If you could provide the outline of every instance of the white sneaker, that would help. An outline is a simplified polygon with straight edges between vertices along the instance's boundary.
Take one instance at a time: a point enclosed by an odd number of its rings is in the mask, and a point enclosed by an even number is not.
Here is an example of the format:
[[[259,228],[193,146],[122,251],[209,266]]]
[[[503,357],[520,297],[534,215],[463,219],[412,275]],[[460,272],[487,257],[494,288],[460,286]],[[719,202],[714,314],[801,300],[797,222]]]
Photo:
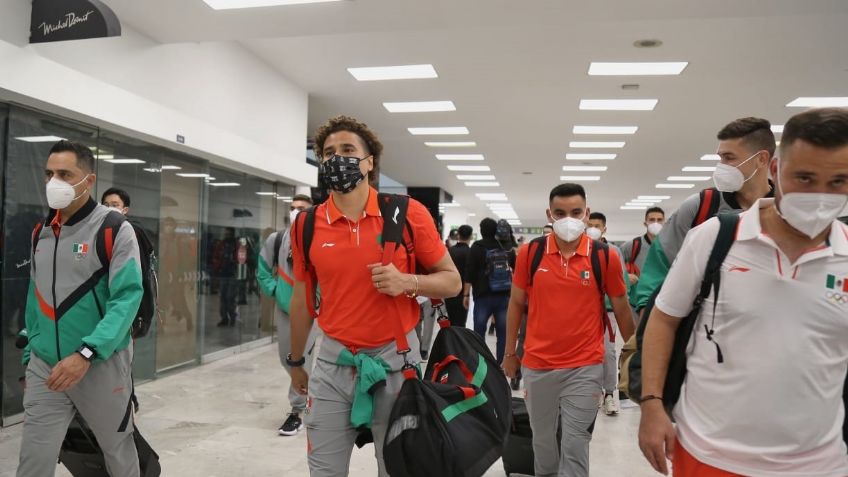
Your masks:
[[[603,409],[606,415],[611,416],[618,414],[618,408],[614,399],[613,395],[606,395],[604,399],[603,405]]]

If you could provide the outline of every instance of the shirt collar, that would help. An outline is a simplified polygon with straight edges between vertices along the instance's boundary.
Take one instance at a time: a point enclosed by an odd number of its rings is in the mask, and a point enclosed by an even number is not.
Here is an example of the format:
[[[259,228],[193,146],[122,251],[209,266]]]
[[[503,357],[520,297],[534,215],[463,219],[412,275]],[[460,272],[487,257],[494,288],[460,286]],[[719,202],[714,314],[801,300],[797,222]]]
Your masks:
[[[72,226],[78,223],[90,215],[92,211],[99,205],[90,197],[85,204],[66,221],[65,226]],[[51,209],[48,215],[49,225],[61,225],[61,210]]]
[[[580,242],[577,247],[576,251],[576,255],[580,255],[588,257],[590,253],[592,240],[585,233],[581,235]],[[546,254],[554,254],[559,253],[559,251],[554,234],[552,233],[547,236],[546,247]]]
[[[381,216],[377,196],[377,192],[373,187],[369,187],[369,193],[365,208],[363,212],[363,217],[368,216],[373,216],[377,217]],[[339,210],[334,201],[334,197],[331,193],[329,200],[327,202],[327,219],[330,224],[344,217],[344,214]]]
[[[758,238],[762,232],[760,213],[762,209],[772,206],[774,203],[774,198],[761,198],[753,206],[741,215],[742,219],[739,225],[737,240],[749,240]],[[848,227],[837,220],[831,225],[831,230],[828,238],[826,244],[830,246],[834,254],[841,255],[848,255]]]

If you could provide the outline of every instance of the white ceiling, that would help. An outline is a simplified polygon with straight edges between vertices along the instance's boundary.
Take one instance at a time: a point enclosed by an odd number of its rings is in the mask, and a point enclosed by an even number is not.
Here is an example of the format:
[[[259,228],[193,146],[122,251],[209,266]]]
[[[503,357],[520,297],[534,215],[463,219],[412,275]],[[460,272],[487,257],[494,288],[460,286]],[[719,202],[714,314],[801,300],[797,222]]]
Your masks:
[[[712,165],[698,159],[716,148],[715,132],[735,117],[756,115],[781,125],[795,110],[784,105],[798,96],[848,96],[848,2],[841,0],[600,0],[585,2],[558,0],[359,0],[333,3],[214,12],[201,0],[106,0],[123,22],[161,42],[238,41],[310,93],[309,126],[311,131],[333,114],[353,115],[369,124],[386,144],[381,172],[409,186],[441,186],[478,219],[490,214],[475,192],[506,192],[525,226],[543,225],[548,191],[558,183],[562,165],[582,165],[564,158],[571,140],[627,140],[624,150],[579,150],[571,152],[618,152],[617,160],[586,162],[610,167],[599,182],[586,182],[591,209],[607,213],[611,235],[624,236],[641,232],[643,211],[620,211],[624,202],[638,195],[672,195],[662,206],[670,210],[691,193],[711,183],[699,182],[694,190],[657,190],[654,186],[685,166]],[[423,141],[428,140],[474,140],[478,148],[438,152],[483,153],[501,188],[466,188]],[[689,61],[689,65],[680,77],[591,77],[586,74],[591,61]],[[439,75],[438,79],[358,83],[346,72],[347,67],[402,65],[432,63]],[[579,99],[656,98],[660,101],[654,112],[579,112]],[[456,112],[391,114],[381,106],[384,101],[453,100]],[[635,136],[573,136],[572,125],[634,125],[640,128]],[[467,126],[470,136],[412,137],[405,128],[419,126]],[[664,45],[653,49],[636,49],[633,41],[658,38]],[[623,83],[639,83],[639,91],[622,91]]]

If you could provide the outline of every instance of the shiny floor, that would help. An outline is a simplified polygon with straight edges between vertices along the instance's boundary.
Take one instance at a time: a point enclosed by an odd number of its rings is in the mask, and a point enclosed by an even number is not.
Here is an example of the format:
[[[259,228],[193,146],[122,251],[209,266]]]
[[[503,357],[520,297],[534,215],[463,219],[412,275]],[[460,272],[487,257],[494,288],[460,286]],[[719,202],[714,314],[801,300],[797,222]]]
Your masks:
[[[164,477],[307,476],[306,439],[303,433],[295,437],[279,437],[277,431],[287,407],[285,397],[289,379],[280,366],[275,344],[140,385],[137,390],[142,405],[136,424],[160,455]],[[591,475],[601,477],[644,477],[657,475],[644,460],[636,444],[639,410],[631,407],[614,417],[599,414],[591,449]],[[0,477],[14,476],[17,464],[21,425],[0,429]],[[377,474],[372,446],[353,450],[350,476],[373,476]],[[499,461],[485,475],[490,477],[506,475]],[[56,476],[70,476],[62,466],[58,466]]]

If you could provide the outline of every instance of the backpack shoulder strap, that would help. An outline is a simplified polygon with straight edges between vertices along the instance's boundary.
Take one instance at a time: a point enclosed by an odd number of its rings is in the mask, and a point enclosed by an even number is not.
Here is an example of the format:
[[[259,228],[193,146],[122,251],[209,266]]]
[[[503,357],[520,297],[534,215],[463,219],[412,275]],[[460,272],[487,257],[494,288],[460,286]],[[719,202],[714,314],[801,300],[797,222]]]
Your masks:
[[[43,230],[44,224],[43,222],[39,222],[33,229],[31,242],[32,246],[32,250],[33,256],[40,238],[41,231]]]
[[[309,257],[310,250],[314,235],[317,206],[312,206],[303,213],[304,217],[302,224],[302,228],[299,232],[301,241],[304,264],[307,268],[311,267],[311,261]],[[299,217],[302,214],[298,214]]]
[[[609,248],[608,244],[598,241],[593,241],[591,253],[591,262],[594,276],[598,289],[601,293],[602,297],[606,294],[604,283],[604,272],[607,268],[609,264]],[[602,265],[601,255],[603,255],[603,263]]]
[[[279,263],[279,252],[283,241],[285,230],[280,231],[276,232],[276,234],[272,252],[273,256],[272,263],[272,267],[275,274]]]
[[[547,237],[543,236],[532,239],[528,246],[528,255],[531,259],[529,271],[530,275],[529,277],[528,286],[532,286],[535,274],[539,267],[544,256]]]
[[[378,202],[383,222],[382,234],[383,248],[383,264],[387,264],[391,261],[397,247],[403,243],[404,231],[406,227],[406,219],[409,202],[409,197],[404,195],[380,193],[378,195]]]
[[[633,239],[628,265],[635,266],[636,260],[641,250],[642,237],[637,237]]]
[[[698,212],[692,223],[692,228],[693,228],[701,224],[710,218],[716,215],[720,206],[721,194],[716,188],[709,188],[701,191],[699,195],[699,207]]]
[[[122,225],[127,220],[121,213],[114,211],[110,211],[104,219],[98,230],[96,237],[96,242],[95,246],[97,255],[104,268],[108,268],[112,258],[114,242]]]

